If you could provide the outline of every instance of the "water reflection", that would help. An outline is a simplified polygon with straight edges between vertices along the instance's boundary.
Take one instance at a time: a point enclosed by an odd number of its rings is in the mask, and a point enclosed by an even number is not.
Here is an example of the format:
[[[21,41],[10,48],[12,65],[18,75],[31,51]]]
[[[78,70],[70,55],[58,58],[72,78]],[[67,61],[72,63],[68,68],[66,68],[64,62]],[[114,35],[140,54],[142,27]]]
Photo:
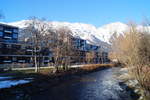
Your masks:
[[[68,81],[70,82],[63,83],[60,85],[56,87],[52,88],[45,92],[37,95],[38,96],[33,96],[32,100],[130,100],[130,96],[127,94],[125,90],[120,87],[119,82],[116,78],[114,78],[113,74],[119,70],[117,68],[113,68],[111,69],[107,69],[97,72],[96,72],[83,76],[80,78],[73,80]]]

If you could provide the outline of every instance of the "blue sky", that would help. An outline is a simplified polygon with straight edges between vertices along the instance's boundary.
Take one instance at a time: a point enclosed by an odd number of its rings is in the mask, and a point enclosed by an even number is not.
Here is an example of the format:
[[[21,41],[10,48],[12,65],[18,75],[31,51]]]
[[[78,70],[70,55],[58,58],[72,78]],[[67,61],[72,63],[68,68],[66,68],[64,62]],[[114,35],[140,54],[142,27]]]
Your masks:
[[[146,16],[148,18],[150,15],[150,0],[1,0],[0,3],[0,11],[5,14],[5,19],[4,19],[0,21],[9,22],[17,21],[21,20],[26,19],[31,16],[43,17],[51,21],[61,21],[76,22],[80,22],[90,24],[92,24],[96,26],[99,26],[113,22],[117,22],[118,21],[127,23],[126,22],[133,20],[139,22],[143,20]]]

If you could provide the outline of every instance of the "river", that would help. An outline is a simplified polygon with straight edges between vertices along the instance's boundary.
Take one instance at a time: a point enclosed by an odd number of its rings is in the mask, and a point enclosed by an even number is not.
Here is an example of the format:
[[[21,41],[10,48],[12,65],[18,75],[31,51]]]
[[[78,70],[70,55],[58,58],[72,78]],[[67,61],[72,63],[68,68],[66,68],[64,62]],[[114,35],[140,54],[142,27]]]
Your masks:
[[[46,91],[33,96],[32,97],[31,99],[34,100],[131,100],[130,94],[121,84],[120,86],[121,80],[117,79],[117,77],[119,73],[120,68],[108,68],[110,69],[106,69],[91,73],[88,74],[63,83],[60,83],[59,85],[49,89]]]

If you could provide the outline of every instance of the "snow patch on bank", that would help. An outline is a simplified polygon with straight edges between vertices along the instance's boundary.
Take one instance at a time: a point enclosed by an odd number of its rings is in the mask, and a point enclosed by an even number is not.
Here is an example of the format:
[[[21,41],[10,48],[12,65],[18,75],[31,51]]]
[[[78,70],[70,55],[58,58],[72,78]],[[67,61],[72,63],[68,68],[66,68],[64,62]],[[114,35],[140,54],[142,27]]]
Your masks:
[[[22,84],[25,84],[31,82],[28,80],[8,80],[4,81],[0,81],[0,89],[5,88],[10,88],[10,87]]]
[[[0,80],[11,79],[13,77],[0,77]]]

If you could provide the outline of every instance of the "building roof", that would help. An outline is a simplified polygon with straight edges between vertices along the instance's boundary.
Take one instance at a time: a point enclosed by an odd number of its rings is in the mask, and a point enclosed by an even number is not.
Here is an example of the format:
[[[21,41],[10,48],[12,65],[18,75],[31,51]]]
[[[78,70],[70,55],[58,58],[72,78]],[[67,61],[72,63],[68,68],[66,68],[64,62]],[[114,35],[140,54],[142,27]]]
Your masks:
[[[0,25],[9,27],[18,28],[17,26],[13,26],[3,22],[0,22]]]

